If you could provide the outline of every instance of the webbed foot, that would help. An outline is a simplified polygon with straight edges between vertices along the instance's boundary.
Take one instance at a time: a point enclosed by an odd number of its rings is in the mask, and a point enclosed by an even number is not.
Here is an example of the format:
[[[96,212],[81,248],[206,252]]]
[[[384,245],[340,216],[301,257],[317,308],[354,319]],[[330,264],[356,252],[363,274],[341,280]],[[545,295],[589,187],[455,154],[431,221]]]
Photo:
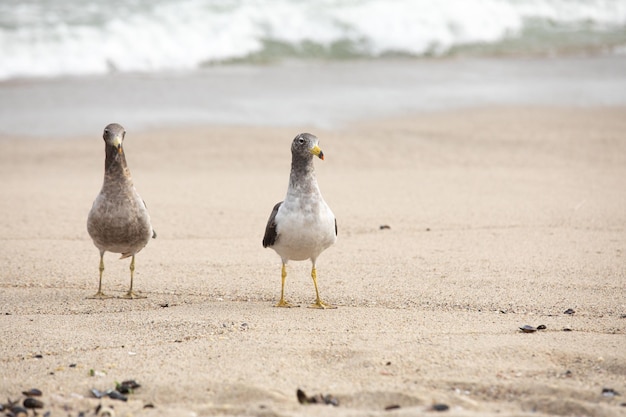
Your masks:
[[[324,302],[322,300],[318,299],[317,301],[309,306],[309,308],[322,309],[336,309],[337,307]]]
[[[129,291],[125,294],[124,295],[119,297],[119,298],[126,299],[143,299],[147,298],[147,296],[141,295],[131,290],[132,291]]]
[[[295,307],[299,307],[299,305],[295,305],[288,302],[283,299],[282,299],[274,306],[277,307],[290,308]]]
[[[98,291],[97,293],[91,296],[86,297],[86,299],[101,299],[101,300],[114,298],[115,297],[104,294],[102,291]]]

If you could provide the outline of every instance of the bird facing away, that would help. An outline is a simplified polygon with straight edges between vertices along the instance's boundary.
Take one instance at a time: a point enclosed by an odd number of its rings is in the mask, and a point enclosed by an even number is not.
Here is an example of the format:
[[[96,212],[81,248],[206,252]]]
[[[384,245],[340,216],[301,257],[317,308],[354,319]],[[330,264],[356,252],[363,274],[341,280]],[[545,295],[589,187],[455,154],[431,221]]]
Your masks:
[[[335,216],[322,197],[317,182],[314,170],[313,157],[316,156],[323,160],[324,156],[316,136],[308,133],[302,133],[295,137],[291,145],[292,161],[288,189],[284,201],[277,203],[274,207],[268,221],[263,240],[263,246],[273,248],[282,259],[282,274],[281,297],[276,307],[291,307],[292,305],[284,299],[284,287],[287,274],[286,265],[289,260],[300,261],[310,259],[312,263],[311,275],[316,293],[316,302],[309,307],[316,308],[336,308],[320,300],[317,283],[316,262],[319,255],[336,241],[337,235],[337,225]]]
[[[123,149],[123,142],[126,132],[120,124],[112,123],[105,127],[103,137],[105,144],[105,166],[104,179],[101,191],[94,202],[87,219],[87,230],[95,246],[100,250],[99,281],[98,293],[88,298],[102,299],[111,298],[102,292],[102,279],[104,268],[103,256],[105,252],[121,253],[121,259],[131,257],[130,270],[130,287],[128,291],[122,298],[146,298],[133,292],[133,280],[135,265],[135,255],[144,248],[150,239],[156,237],[156,233],[152,228],[149,215],[145,203],[141,198],[134,187]]]

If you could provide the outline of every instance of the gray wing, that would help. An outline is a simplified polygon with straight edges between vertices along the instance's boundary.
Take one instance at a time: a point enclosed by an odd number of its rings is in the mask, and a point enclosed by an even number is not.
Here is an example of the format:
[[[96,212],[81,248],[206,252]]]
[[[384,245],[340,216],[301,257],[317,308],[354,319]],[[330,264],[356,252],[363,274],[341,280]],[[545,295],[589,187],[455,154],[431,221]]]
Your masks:
[[[153,229],[152,239],[155,239],[157,236],[157,234],[155,230]],[[142,199],[143,204],[147,211],[147,203],[146,205],[145,200]]]
[[[281,206],[282,202],[279,202],[274,206],[270,216],[267,223],[265,233],[263,240],[263,248],[271,247],[276,242],[278,235],[277,235],[275,219],[280,206]]]

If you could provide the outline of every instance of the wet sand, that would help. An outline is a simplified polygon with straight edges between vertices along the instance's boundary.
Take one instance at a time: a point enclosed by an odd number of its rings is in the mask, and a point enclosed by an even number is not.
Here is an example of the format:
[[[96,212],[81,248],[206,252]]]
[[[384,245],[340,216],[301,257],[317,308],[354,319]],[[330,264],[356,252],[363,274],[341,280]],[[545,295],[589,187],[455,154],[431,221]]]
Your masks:
[[[265,223],[273,205],[285,195],[290,160],[289,145],[294,135],[310,127],[190,127],[174,130],[127,131],[125,150],[136,187],[148,205],[158,237],[137,255],[135,286],[147,300],[86,300],[97,289],[98,253],[86,233],[86,215],[101,185],[104,154],[100,133],[56,140],[3,137],[0,158],[0,323],[0,399],[17,399],[29,387],[42,389],[45,408],[55,415],[93,415],[98,403],[114,407],[116,415],[175,416],[236,415],[289,416],[344,416],[421,415],[440,402],[451,407],[445,415],[572,415],[617,416],[625,414],[626,372],[626,233],[626,108],[501,107],[416,114],[410,117],[364,121],[340,128],[311,131],[318,136],[327,159],[315,162],[322,193],[338,218],[339,240],[317,260],[321,296],[339,309],[322,311],[305,308],[315,298],[307,261],[290,263],[285,297],[303,307],[290,309],[273,308],[280,294],[280,262],[276,253],[261,246]],[[129,283],[128,261],[107,253],[103,290],[115,296],[123,295]],[[90,389],[105,390],[128,378],[142,384],[125,402],[91,398]],[[333,394],[340,406],[300,405],[295,395],[298,388],[309,394]],[[525,324],[548,327],[532,334],[518,331]],[[602,388],[612,388],[623,396],[603,396]]]
[[[0,83],[0,136],[35,136],[43,138],[89,137],[113,119],[138,130],[153,130],[167,126],[186,129],[193,126],[280,127],[304,127],[311,130],[344,128],[364,120],[413,115],[423,112],[505,106],[626,107],[626,56],[612,56],[509,58],[384,59],[332,62],[309,60],[272,65],[219,65],[196,71],[152,74],[113,74],[106,76],[14,80]]]

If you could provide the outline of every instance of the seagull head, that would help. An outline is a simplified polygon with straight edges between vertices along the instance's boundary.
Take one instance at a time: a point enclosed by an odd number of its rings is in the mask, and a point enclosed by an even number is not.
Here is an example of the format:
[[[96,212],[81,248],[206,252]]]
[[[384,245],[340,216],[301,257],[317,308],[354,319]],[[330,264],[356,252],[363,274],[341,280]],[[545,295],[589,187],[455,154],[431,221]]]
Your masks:
[[[103,134],[103,138],[107,145],[111,146],[117,150],[120,155],[123,151],[122,145],[126,133],[124,128],[119,124],[115,123],[111,123],[105,127]]]
[[[317,137],[309,133],[301,133],[295,137],[292,143],[292,155],[296,155],[307,158],[313,155],[318,157],[323,160],[325,155],[319,146],[319,141]]]

